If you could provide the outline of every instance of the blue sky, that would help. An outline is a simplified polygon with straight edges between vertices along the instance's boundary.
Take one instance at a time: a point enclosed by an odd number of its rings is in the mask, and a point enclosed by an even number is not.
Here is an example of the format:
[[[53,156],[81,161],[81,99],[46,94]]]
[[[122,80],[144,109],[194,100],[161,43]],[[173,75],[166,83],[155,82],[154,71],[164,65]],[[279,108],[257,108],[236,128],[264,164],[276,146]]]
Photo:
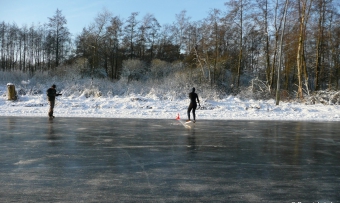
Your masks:
[[[133,12],[139,12],[138,20],[143,18],[145,14],[149,13],[154,15],[161,25],[169,23],[175,22],[175,15],[180,13],[183,9],[187,11],[187,16],[191,17],[191,20],[200,20],[208,16],[209,9],[217,8],[223,10],[225,10],[224,2],[227,0],[0,0],[0,22],[4,21],[7,23],[15,23],[20,27],[25,24],[29,26],[33,23],[35,24],[48,22],[48,17],[52,17],[57,9],[62,10],[62,14],[67,18],[67,26],[72,34],[75,35],[79,34],[82,30],[93,22],[98,13],[102,12],[104,8],[116,15],[126,19]]]

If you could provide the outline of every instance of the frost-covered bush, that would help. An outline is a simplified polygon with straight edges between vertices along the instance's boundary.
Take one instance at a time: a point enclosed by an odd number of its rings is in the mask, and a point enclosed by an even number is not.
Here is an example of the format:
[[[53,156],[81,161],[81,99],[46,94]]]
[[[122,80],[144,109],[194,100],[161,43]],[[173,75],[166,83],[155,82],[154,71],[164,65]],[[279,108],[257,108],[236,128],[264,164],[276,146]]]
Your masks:
[[[25,73],[21,71],[18,71],[14,70],[16,71],[9,71],[11,72],[5,71],[0,71],[0,80],[3,84],[12,83],[17,86],[17,85],[21,84],[22,79],[23,80],[27,80],[31,78],[30,74],[29,73]]]
[[[146,80],[147,78],[147,67],[145,63],[145,62],[142,61],[137,59],[128,59],[130,60],[125,60],[123,61],[122,78],[127,78],[129,82],[133,80]]]
[[[153,61],[152,59],[150,70],[151,77],[154,79],[161,79],[167,76],[168,76],[171,71],[171,65],[167,62],[158,59],[154,59]]]
[[[155,60],[152,60],[150,68],[150,74],[152,79],[155,80],[161,80],[170,76],[172,76],[175,74],[173,73],[183,72],[183,71],[185,68],[182,62],[175,62],[171,63],[157,59],[153,59]]]
[[[265,100],[271,99],[271,94],[267,84],[263,81],[256,78],[256,79],[251,80],[250,85],[247,87],[241,88],[241,90],[239,93],[240,98],[246,99]]]
[[[101,91],[99,89],[95,88],[93,89],[86,89],[84,90],[82,95],[80,96],[85,96],[86,98],[93,97],[101,97],[102,95]]]
[[[311,96],[307,98],[307,104],[317,104],[334,105],[339,105],[340,103],[340,92],[338,91],[316,91],[318,92],[314,92]]]
[[[57,84],[57,91],[62,93],[64,97],[69,97],[73,98],[82,97],[87,98],[123,96],[140,98],[138,96],[162,100],[167,100],[188,99],[188,94],[194,86],[201,100],[218,100],[230,93],[229,89],[232,80],[232,76],[227,70],[221,70],[219,79],[212,83],[204,72],[199,68],[188,67],[182,62],[175,62],[171,63],[159,60],[153,60],[149,65],[142,61],[138,60],[127,60],[123,62],[123,73],[120,80],[112,80],[107,77],[93,77],[93,75],[85,75],[81,72],[87,67],[86,61],[80,59],[78,63],[73,64],[72,66],[66,65],[58,67],[52,71],[39,72],[35,72],[33,76],[29,74],[20,72],[1,72],[0,77],[0,83],[5,84],[10,81],[15,84],[16,88],[20,95],[31,95],[46,94],[46,90],[53,84]],[[255,89],[260,92],[256,87]]]
[[[29,95],[37,95],[42,94],[46,91],[47,87],[46,84],[52,81],[49,77],[47,72],[38,72],[32,76],[31,77],[30,73],[19,71],[12,71],[8,72],[4,71],[0,73],[0,83],[2,86],[6,86],[6,84],[10,82],[10,83],[14,84],[15,87],[18,95],[20,96],[28,94]],[[50,86],[53,84],[51,83],[48,85]]]

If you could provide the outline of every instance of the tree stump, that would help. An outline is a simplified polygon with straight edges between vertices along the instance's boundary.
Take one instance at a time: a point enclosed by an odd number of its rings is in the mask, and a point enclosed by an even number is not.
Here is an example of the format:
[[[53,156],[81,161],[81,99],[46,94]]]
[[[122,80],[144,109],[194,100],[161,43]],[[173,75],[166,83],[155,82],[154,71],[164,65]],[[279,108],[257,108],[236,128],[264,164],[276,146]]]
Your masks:
[[[8,100],[15,100],[17,99],[17,95],[16,93],[14,84],[10,83],[8,83],[7,86],[7,90]]]

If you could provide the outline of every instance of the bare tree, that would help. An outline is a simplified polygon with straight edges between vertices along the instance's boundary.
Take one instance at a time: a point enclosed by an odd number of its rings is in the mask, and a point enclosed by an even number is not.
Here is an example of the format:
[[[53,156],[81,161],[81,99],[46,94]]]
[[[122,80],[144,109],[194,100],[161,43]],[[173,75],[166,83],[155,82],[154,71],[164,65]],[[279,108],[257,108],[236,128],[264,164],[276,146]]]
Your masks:
[[[319,15],[318,24],[318,32],[316,42],[316,53],[315,72],[315,89],[317,92],[320,88],[320,82],[321,66],[323,65],[321,62],[322,55],[324,47],[323,45],[324,43],[324,25],[325,21],[326,5],[326,0],[318,0],[317,2],[317,6]]]
[[[127,39],[129,40],[130,48],[130,59],[132,59],[135,54],[134,51],[134,47],[137,30],[137,26],[139,22],[138,23],[137,17],[139,13],[137,12],[133,12],[129,17],[126,22],[127,24],[124,29],[126,34]]]
[[[110,26],[107,27],[107,31],[109,40],[109,47],[110,47],[109,51],[109,55],[111,67],[111,78],[114,79],[118,79],[119,75],[119,61],[122,61],[122,57],[119,51],[120,41],[120,39],[122,35],[122,27],[123,23],[121,19],[117,16],[112,18],[110,22],[111,22]]]
[[[283,17],[283,26],[280,39],[280,48],[279,59],[279,63],[277,73],[277,80],[276,97],[276,105],[279,105],[280,97],[280,75],[282,60],[282,55],[283,41],[285,29],[286,19],[287,10],[288,6],[289,0],[286,0],[285,5]]]
[[[155,38],[158,30],[160,26],[158,23],[158,22],[155,17],[151,14],[146,14],[143,18],[141,22],[140,21],[140,25],[138,28],[139,33],[138,34],[138,42],[137,42],[140,52],[139,50],[139,55],[141,59],[145,59],[145,54],[146,50],[151,48],[152,45],[150,44],[154,43]]]
[[[173,26],[168,24],[167,24],[163,26],[159,33],[159,36],[158,41],[156,47],[156,58],[169,62],[171,62],[181,59],[179,58],[180,54],[180,50],[178,45],[174,43],[174,41]]]
[[[159,35],[159,31],[161,27],[161,26],[155,17],[152,15],[151,17],[149,33],[148,34],[148,38],[150,54],[150,59],[152,60],[154,57],[154,48],[157,38],[158,40]]]
[[[233,19],[234,23],[237,25],[238,29],[238,40],[237,38],[238,44],[238,56],[237,69],[236,84],[236,88],[239,88],[240,82],[240,78],[242,73],[243,65],[243,37],[244,37],[243,33],[245,21],[247,18],[245,15],[249,5],[249,1],[247,0],[230,0],[224,4],[227,6],[230,10],[228,14],[230,19]]]
[[[6,25],[4,21],[0,24],[0,41],[1,45],[0,47],[1,57],[0,55],[1,61],[1,66],[2,70],[5,70],[5,45],[6,41],[4,40],[6,40],[5,35],[6,31],[5,28],[6,30]]]
[[[257,0],[258,3],[262,11],[264,24],[263,30],[265,37],[265,50],[264,48],[265,54],[265,61],[266,73],[267,81],[269,81],[270,69],[270,55],[269,51],[270,45],[269,27],[268,23],[269,19],[269,15],[268,0]]]
[[[67,27],[64,26],[68,23],[67,22],[66,18],[62,15],[61,10],[57,9],[56,13],[55,14],[52,18],[49,18],[49,22],[48,25],[50,29],[50,34],[53,38],[54,49],[55,55],[55,62],[56,68],[59,64],[59,62],[61,58],[60,55],[61,52],[65,42],[70,39],[69,38],[70,34]]]
[[[173,34],[174,44],[178,45],[179,51],[178,50],[179,55],[184,49],[185,51],[185,47],[183,47],[185,43],[185,40],[187,40],[187,36],[186,38],[185,35],[187,28],[189,24],[190,16],[189,18],[186,14],[187,12],[185,9],[178,14],[176,14],[176,21],[173,26]],[[180,58],[180,56],[177,57]]]
[[[340,44],[340,14],[336,11],[336,6],[332,0],[330,0],[330,10],[329,8],[330,14],[330,19],[329,28],[328,33],[329,31],[330,54],[329,54],[331,58],[330,61],[331,67],[333,71],[331,72],[334,83],[334,88],[335,90],[339,90],[339,86],[340,68],[340,48],[339,50]]]
[[[213,72],[212,70],[213,76],[211,82],[211,86],[213,82],[214,84],[218,73],[218,65],[220,58],[220,49],[221,39],[224,37],[220,35],[220,33],[221,11],[217,9],[212,9],[214,10],[211,10],[207,19],[206,19],[209,31],[209,35],[207,36],[206,36],[208,41],[210,45],[209,48],[211,51],[211,56],[213,67]]]
[[[298,2],[299,23],[299,38],[298,42],[297,61],[298,81],[298,98],[303,99],[303,74],[305,77],[305,81],[308,81],[308,79],[305,60],[305,40],[307,23],[309,18],[311,5],[313,0],[302,0]]]

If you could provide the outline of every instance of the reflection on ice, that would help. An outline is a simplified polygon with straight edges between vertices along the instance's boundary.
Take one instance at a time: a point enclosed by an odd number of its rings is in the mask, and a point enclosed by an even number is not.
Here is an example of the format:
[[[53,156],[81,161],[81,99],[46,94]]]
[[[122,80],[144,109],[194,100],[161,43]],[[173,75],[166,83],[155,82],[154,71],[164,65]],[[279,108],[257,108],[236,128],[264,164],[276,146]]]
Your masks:
[[[176,120],[110,119],[86,118],[56,118],[51,121],[46,118],[28,118],[0,117],[0,128],[5,130],[0,134],[0,150],[1,156],[0,181],[7,184],[0,184],[0,194],[0,201],[7,202],[13,199],[34,202],[44,200],[45,202],[68,201],[133,202],[139,201],[170,202],[174,201],[179,202],[223,202],[227,200],[231,202],[257,202],[257,200],[267,202],[311,202],[324,199],[334,202],[340,198],[340,164],[339,160],[340,148],[339,127],[337,123],[257,121],[214,121],[200,120],[188,130]]]

